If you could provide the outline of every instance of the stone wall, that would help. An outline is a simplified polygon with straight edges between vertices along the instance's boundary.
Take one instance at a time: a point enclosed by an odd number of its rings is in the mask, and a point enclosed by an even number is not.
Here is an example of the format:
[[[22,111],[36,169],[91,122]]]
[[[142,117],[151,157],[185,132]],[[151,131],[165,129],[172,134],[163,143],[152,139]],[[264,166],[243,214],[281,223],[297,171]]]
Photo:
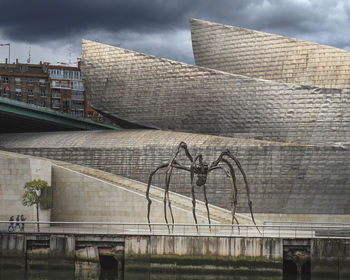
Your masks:
[[[338,147],[319,147],[295,144],[230,138],[205,135],[147,130],[117,132],[109,131],[79,132],[66,132],[0,135],[0,148],[10,151],[75,163],[110,172],[125,177],[147,183],[149,174],[153,170],[159,165],[168,161],[172,156],[179,142],[185,141],[193,155],[202,153],[207,162],[215,161],[223,150],[228,149],[239,159],[247,175],[250,187],[254,213],[294,214],[350,214],[349,199],[350,168],[349,151],[346,146]],[[209,202],[218,206],[230,209],[232,188],[229,181],[220,170],[209,175],[207,184]],[[190,176],[185,172],[180,171],[174,173],[171,182],[171,190],[184,195],[190,196]],[[246,194],[241,176],[237,172],[238,186],[238,212],[248,212]],[[160,172],[153,181],[156,186],[164,187],[165,174]],[[196,198],[203,200],[202,191],[196,188]],[[189,165],[188,161],[181,155],[179,159],[184,165]]]
[[[310,42],[238,27],[224,25],[195,19],[190,19],[191,24],[192,44],[196,65],[242,75],[276,81],[327,88],[350,88],[350,51]]]
[[[349,89],[329,89],[268,81],[181,63],[98,43],[84,40],[82,47],[82,70],[86,92],[92,107],[103,113],[129,122],[148,127],[170,130],[236,137],[316,144],[327,144],[337,142],[346,142],[350,131],[346,124],[350,121],[347,105],[350,101]]]
[[[10,157],[3,157],[1,154],[0,159],[0,220],[8,220],[10,216],[24,215],[27,221],[32,221],[36,220],[36,213],[35,206],[32,207],[22,206],[22,200],[24,192],[24,184],[35,179],[41,179],[47,181],[50,187],[51,183],[51,164],[49,161],[38,159],[34,159]],[[40,210],[39,216],[41,221],[50,221],[50,210]],[[5,227],[5,225],[1,225],[1,227]]]

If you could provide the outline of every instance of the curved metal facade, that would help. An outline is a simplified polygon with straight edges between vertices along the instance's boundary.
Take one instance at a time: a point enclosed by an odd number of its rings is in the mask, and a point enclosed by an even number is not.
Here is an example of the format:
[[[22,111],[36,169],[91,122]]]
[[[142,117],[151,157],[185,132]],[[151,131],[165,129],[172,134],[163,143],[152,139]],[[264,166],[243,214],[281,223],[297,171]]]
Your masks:
[[[325,88],[350,88],[350,52],[345,50],[315,43],[257,31],[248,29],[224,25],[195,19],[190,20],[191,25],[192,43],[196,65],[224,71],[226,72],[282,82],[314,86]]]
[[[147,127],[169,130],[268,140],[318,144],[338,142],[346,142],[349,134],[350,113],[347,109],[347,104],[350,104],[350,91],[345,89],[327,89],[274,82],[242,76],[172,61],[98,43],[84,40],[83,45],[82,71],[87,95],[92,107],[120,119]]]

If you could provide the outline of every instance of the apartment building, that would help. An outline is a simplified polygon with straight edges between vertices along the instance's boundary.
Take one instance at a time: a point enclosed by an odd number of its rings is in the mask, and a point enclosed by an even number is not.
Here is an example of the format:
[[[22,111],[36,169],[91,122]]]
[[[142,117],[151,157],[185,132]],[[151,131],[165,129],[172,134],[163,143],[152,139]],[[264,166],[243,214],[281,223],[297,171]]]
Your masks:
[[[65,64],[61,64],[57,65],[49,65],[50,85],[51,107],[52,109],[57,110],[64,113],[69,113],[79,117],[85,117],[85,105],[84,88],[80,70],[79,66],[73,66]]]
[[[51,65],[47,62],[38,64],[24,64],[16,62],[12,64],[8,64],[6,59],[5,63],[0,64],[0,96],[14,100],[52,109],[63,113],[67,113],[79,117],[84,117],[96,121],[113,125],[113,123],[105,118],[89,106],[84,91],[84,87],[80,70],[80,62],[76,65],[63,64]]]
[[[48,63],[32,64],[22,64],[17,62],[12,64],[7,63],[7,58],[6,62],[0,64],[0,97],[3,97],[43,107],[50,107],[50,88],[48,68]]]

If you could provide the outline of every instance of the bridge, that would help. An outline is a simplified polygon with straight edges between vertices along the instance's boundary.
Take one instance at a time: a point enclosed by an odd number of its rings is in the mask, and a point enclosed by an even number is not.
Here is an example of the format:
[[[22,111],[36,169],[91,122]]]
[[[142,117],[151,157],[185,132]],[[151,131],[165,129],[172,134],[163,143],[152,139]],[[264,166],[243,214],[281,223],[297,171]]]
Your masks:
[[[43,107],[41,107],[0,97],[0,133],[32,132],[56,131],[89,130],[116,130],[121,129],[114,126],[92,121],[88,119],[62,113]]]

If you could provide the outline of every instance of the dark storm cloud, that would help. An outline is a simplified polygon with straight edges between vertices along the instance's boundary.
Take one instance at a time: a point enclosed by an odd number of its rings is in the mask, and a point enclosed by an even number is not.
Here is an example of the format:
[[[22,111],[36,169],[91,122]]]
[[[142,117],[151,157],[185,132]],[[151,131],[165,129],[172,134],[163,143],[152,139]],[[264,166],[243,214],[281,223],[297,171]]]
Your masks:
[[[8,12],[1,14],[0,25],[3,35],[10,39],[31,42],[48,39],[60,39],[68,35],[81,34],[91,30],[103,30],[116,33],[122,30],[151,33],[188,28],[188,17],[194,17],[251,28],[293,33],[304,32],[314,32],[324,25],[325,15],[330,9],[343,1],[309,1],[245,0],[222,0],[218,1],[208,0],[69,0],[6,0],[1,2],[1,10]],[[349,15],[349,7],[345,6],[347,10]]]
[[[161,30],[177,28],[183,28],[188,21],[187,12],[195,10],[200,1],[176,0],[177,1],[146,0],[142,1],[136,0],[47,0],[13,0],[2,3],[1,10],[10,12],[2,13],[0,20],[0,24],[3,34],[10,39],[17,40],[35,41],[47,39],[57,39],[62,38],[68,35],[83,33],[92,30],[97,30],[101,29],[106,31],[115,32],[123,30],[129,30],[139,32],[157,32]]]
[[[225,24],[249,28],[331,45],[342,48],[350,48],[350,39],[346,33],[350,24],[350,1],[345,0],[214,0],[46,0],[0,0],[2,14],[0,18],[0,38],[8,40],[12,42],[52,46],[53,44],[64,45],[71,44],[75,54],[80,47],[80,42],[82,37],[99,41],[160,56],[189,62],[193,61],[190,44],[189,18],[197,18]]]
[[[8,12],[2,14],[0,18],[0,25],[3,35],[13,40],[32,42],[43,40],[59,39],[70,35],[86,33],[90,30],[102,30],[116,33],[122,30],[151,33],[188,28],[188,17],[194,17],[231,24],[256,27],[255,18],[262,18],[263,22],[265,17],[258,12],[265,1],[233,0],[222,0],[218,1],[208,0],[68,0],[10,0],[3,1],[1,9]],[[279,24],[273,19],[279,18],[281,14],[274,15],[266,13],[272,24]],[[283,16],[280,20],[286,20]]]

